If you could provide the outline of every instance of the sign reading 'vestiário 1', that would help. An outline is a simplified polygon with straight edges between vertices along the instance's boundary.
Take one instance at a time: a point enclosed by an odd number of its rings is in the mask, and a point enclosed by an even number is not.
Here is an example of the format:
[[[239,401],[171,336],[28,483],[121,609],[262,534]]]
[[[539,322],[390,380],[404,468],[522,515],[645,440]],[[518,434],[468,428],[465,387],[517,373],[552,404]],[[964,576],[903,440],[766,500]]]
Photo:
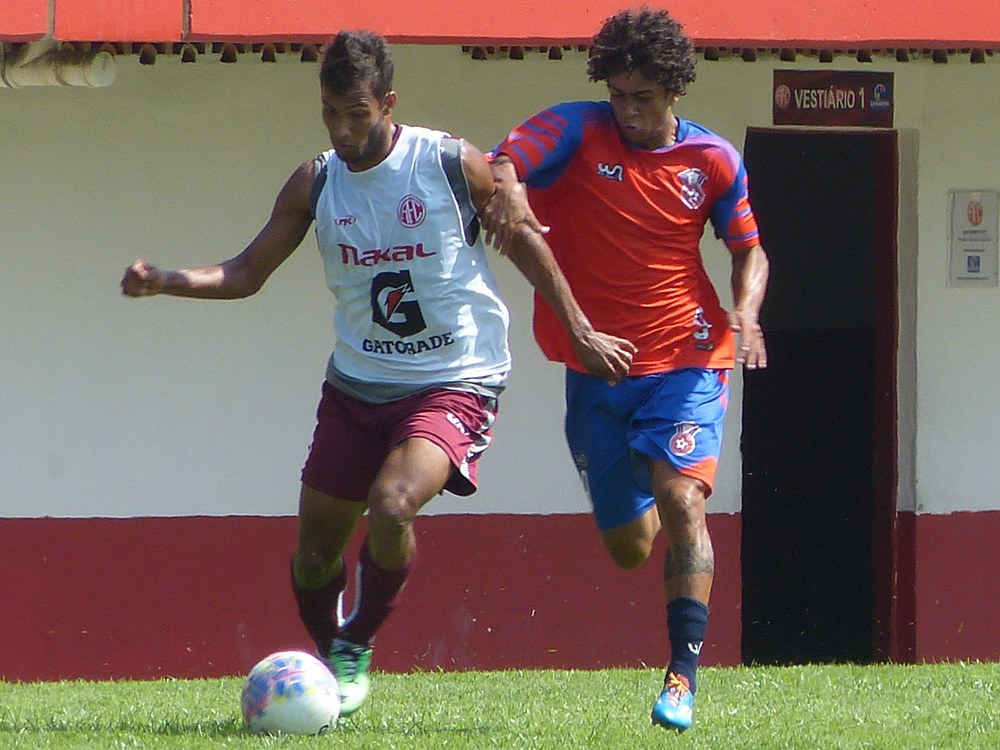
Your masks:
[[[852,126],[893,128],[894,74],[890,72],[774,70],[773,75],[772,108],[774,125]]]

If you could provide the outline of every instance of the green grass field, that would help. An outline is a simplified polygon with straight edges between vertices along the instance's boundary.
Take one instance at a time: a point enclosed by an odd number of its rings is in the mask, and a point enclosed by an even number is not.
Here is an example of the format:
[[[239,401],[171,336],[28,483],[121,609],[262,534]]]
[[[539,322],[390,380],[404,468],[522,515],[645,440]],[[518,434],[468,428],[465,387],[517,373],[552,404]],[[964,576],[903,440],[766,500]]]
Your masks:
[[[648,712],[659,688],[660,672],[649,670],[562,671],[375,674],[372,697],[363,710],[323,737],[260,737],[246,733],[239,715],[240,679],[125,682],[0,683],[0,748],[115,748],[289,748],[414,749],[469,748],[632,750],[638,748],[854,748],[889,748],[896,750],[951,748],[967,750],[1000,748],[1000,664],[956,664],[911,666],[810,666],[783,668],[702,668],[693,729],[680,736],[649,725]]]

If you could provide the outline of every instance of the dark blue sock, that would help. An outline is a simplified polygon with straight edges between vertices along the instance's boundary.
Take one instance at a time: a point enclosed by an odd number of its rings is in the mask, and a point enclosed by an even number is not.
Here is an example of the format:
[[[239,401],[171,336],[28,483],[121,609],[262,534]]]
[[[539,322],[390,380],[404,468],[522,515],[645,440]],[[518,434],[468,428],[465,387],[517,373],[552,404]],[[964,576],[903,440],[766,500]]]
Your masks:
[[[667,621],[669,638],[671,646],[671,660],[667,670],[687,678],[692,693],[696,692],[696,674],[700,653],[707,629],[708,621],[708,607],[698,600],[688,597],[678,597],[667,604]]]

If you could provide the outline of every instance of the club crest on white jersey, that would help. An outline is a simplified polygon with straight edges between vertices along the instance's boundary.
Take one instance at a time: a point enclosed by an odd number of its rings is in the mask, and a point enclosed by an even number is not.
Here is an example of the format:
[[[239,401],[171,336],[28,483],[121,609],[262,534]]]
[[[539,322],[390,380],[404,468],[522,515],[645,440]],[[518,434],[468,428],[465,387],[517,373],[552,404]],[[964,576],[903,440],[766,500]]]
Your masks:
[[[397,208],[397,217],[401,224],[408,228],[414,228],[420,226],[424,221],[426,217],[426,208],[423,202],[415,195],[409,194],[402,198]]]

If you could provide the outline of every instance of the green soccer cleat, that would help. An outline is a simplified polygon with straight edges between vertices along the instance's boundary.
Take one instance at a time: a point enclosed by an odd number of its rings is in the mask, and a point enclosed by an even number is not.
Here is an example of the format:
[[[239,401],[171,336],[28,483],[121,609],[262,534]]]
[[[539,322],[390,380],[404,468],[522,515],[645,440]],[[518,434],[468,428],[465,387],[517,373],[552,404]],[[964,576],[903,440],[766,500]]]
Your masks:
[[[690,690],[687,678],[670,672],[666,677],[663,689],[652,710],[651,719],[653,724],[669,729],[673,729],[682,732],[692,727],[694,696]]]
[[[363,704],[368,696],[370,685],[369,671],[372,657],[372,648],[339,638],[335,638],[330,648],[326,662],[337,681],[341,701],[340,716],[349,716],[358,710]]]

